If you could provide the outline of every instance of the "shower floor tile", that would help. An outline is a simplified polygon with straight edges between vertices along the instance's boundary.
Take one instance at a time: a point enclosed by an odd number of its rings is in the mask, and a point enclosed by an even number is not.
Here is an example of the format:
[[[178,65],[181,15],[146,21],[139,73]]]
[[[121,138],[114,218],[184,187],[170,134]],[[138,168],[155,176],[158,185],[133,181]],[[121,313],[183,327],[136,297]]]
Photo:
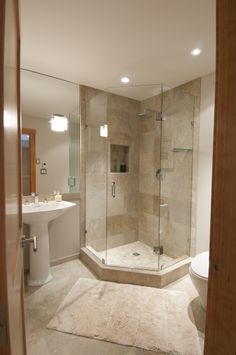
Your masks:
[[[160,269],[167,266],[171,265],[176,262],[176,259],[172,258],[165,254],[163,254],[160,256],[154,254],[153,249],[149,246],[139,241],[134,242],[117,247],[109,249],[107,251],[95,251],[92,247],[88,246],[86,247],[101,260],[104,259],[108,265],[114,266],[118,266],[132,268],[137,268],[157,270],[158,268],[158,258],[160,258]],[[134,253],[140,254],[135,256]]]

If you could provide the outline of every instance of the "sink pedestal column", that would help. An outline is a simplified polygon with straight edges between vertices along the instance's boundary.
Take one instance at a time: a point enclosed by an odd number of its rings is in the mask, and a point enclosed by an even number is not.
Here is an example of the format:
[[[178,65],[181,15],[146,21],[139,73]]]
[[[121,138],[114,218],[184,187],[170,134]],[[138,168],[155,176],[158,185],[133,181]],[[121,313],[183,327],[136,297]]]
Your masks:
[[[48,223],[43,223],[41,224],[34,224],[30,225],[30,236],[37,236],[37,250],[35,253],[31,247],[30,250],[30,271],[28,281],[28,285],[33,286],[39,286],[45,284],[51,280],[52,276],[50,270],[50,263],[49,246]]]

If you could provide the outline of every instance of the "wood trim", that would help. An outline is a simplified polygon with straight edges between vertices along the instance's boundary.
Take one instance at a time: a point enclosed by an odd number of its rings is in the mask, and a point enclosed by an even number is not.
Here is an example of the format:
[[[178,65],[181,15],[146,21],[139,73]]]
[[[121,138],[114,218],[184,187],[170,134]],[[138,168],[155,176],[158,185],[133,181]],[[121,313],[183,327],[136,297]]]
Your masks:
[[[4,80],[3,82],[4,74],[4,58],[5,36],[5,1],[0,1],[0,113],[1,117],[0,122],[0,163],[2,168],[4,161],[4,113]],[[0,206],[0,264],[0,303],[7,305],[8,302],[7,297],[7,286],[6,273],[7,275],[6,266],[6,257],[5,252],[6,248],[5,233],[5,203],[1,203]],[[5,186],[4,171],[1,167],[0,172],[0,197],[1,201],[5,201]],[[9,331],[7,328],[7,345],[0,347],[0,355],[10,355]],[[7,320],[8,318],[8,314],[6,314]]]
[[[35,140],[36,134],[36,129],[22,128],[22,133],[24,134],[28,134],[30,137],[30,178],[31,176],[30,183],[30,192],[36,192],[36,168],[35,163],[36,155],[35,150],[36,138]]]
[[[236,0],[217,0],[217,47],[215,119],[214,136],[213,173],[212,200],[211,229],[209,281],[205,347],[205,355],[236,355],[236,215],[236,101],[235,97],[236,93]]]
[[[17,26],[18,42],[17,55],[17,59],[18,63],[17,67],[18,73],[17,77],[18,85],[17,106],[18,104],[18,151],[19,159],[18,157],[19,165],[19,177],[18,181],[19,189],[19,223],[20,233],[19,238],[21,239],[23,232],[22,209],[22,170],[21,147],[21,135],[22,131],[21,100],[21,69],[20,71],[21,65],[21,34],[20,11],[20,5],[19,0],[16,0],[16,6],[17,10],[16,12],[17,20],[16,18]],[[25,319],[24,296],[24,273],[23,271],[24,267],[22,261],[21,287],[21,307],[23,326],[23,339],[24,353],[27,354],[26,334],[25,323]],[[35,143],[34,146],[35,148]]]

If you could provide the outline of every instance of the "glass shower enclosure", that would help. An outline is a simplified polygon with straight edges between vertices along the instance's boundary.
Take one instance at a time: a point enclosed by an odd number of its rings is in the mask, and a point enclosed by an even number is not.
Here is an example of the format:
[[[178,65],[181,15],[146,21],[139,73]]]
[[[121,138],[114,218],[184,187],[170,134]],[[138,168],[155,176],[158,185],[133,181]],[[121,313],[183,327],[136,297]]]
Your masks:
[[[86,247],[106,265],[128,268],[153,270],[158,271],[190,256],[191,230],[192,181],[194,119],[194,97],[180,88],[171,89],[158,84],[111,88],[107,92],[98,90],[86,101],[86,125],[85,134],[86,146],[85,150],[86,160],[85,175],[86,187],[85,213],[86,227]]]

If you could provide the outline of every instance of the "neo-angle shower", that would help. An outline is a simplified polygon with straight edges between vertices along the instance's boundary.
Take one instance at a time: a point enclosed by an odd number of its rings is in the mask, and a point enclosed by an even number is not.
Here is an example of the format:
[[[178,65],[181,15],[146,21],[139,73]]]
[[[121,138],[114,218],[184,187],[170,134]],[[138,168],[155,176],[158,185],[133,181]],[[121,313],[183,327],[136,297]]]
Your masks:
[[[86,106],[85,152],[86,156],[85,179],[86,184],[85,211],[86,249],[107,265],[140,270],[162,270],[189,257],[193,227],[191,223],[192,197],[192,175],[194,126],[190,124],[195,118],[195,101],[193,95],[184,86],[163,92],[160,85],[155,87],[151,86],[126,87],[110,90],[106,92],[100,91],[92,95],[88,95]],[[106,124],[108,128],[108,137],[100,137],[99,130],[100,126]]]

